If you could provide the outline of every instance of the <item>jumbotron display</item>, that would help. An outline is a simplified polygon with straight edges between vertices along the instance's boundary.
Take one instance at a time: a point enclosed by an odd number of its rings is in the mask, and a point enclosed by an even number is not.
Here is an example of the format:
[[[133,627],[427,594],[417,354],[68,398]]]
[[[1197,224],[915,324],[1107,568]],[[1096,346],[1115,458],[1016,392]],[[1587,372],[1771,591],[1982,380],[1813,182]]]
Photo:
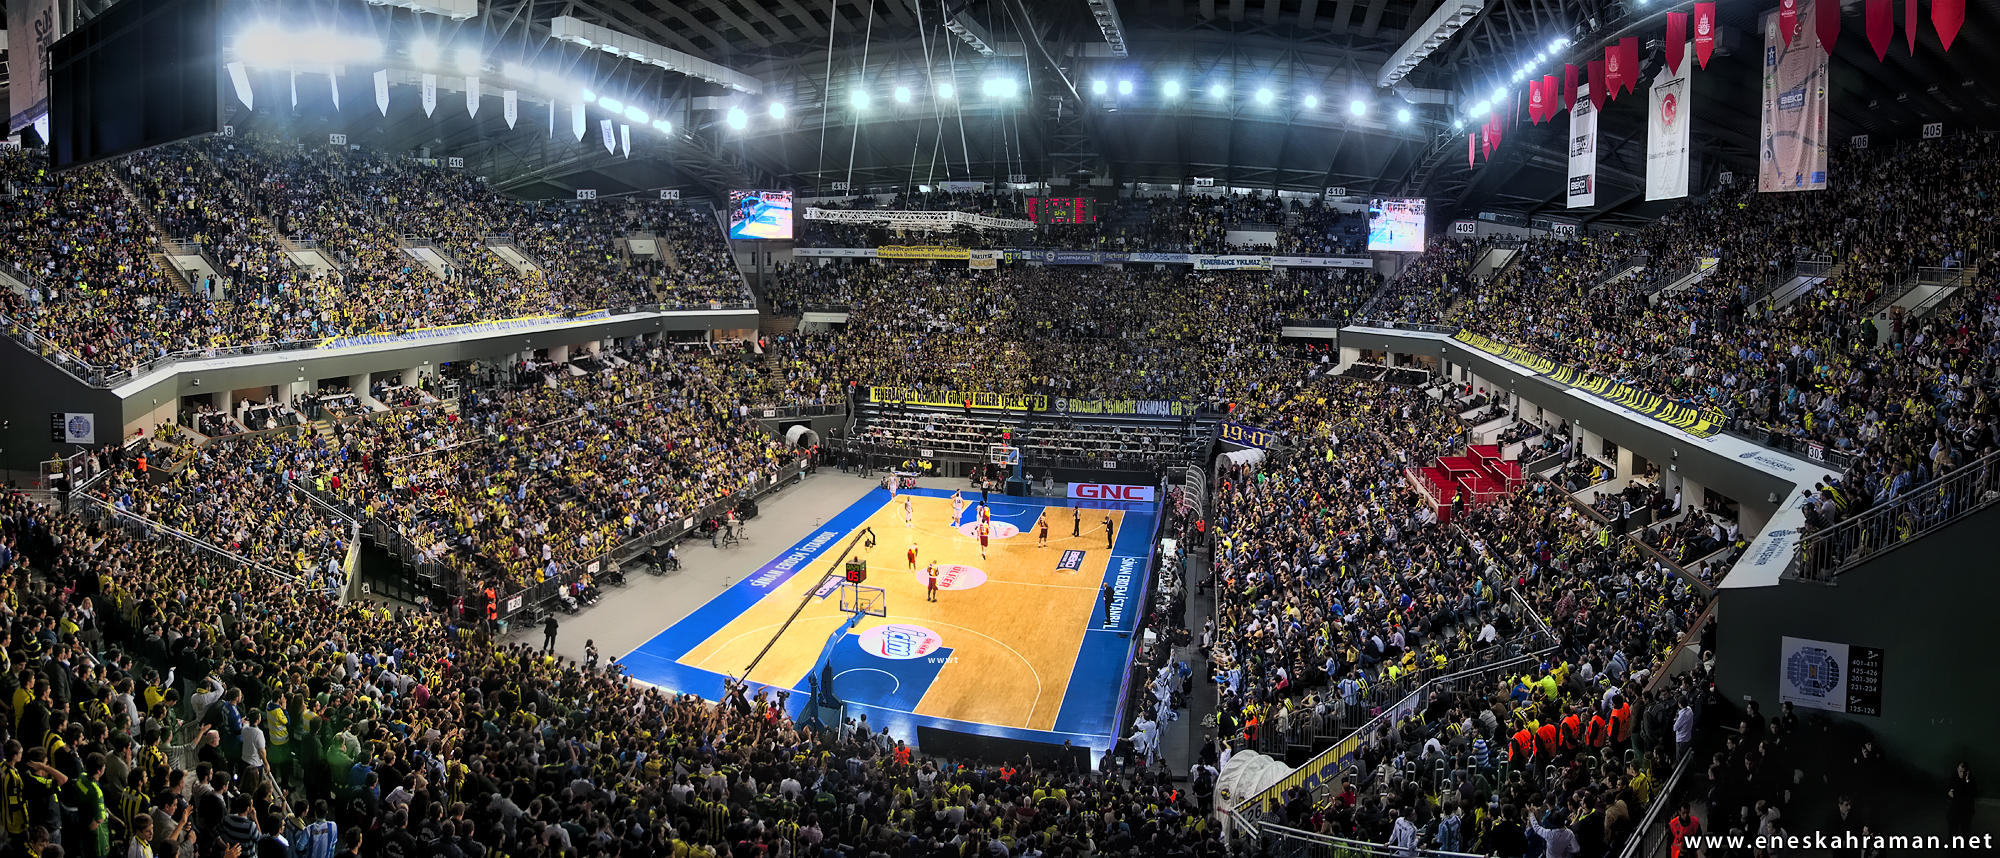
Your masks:
[[[1029,221],[1036,223],[1063,224],[1091,223],[1096,221],[1096,203],[1094,199],[1085,197],[1068,198],[1028,198]]]
[[[1421,252],[1424,248],[1426,224],[1426,200],[1419,199],[1372,199],[1369,211],[1368,250],[1375,251]]]
[[[779,191],[731,190],[730,194],[731,214],[729,237],[735,239],[770,239],[787,240],[793,238],[793,197],[791,191]]]

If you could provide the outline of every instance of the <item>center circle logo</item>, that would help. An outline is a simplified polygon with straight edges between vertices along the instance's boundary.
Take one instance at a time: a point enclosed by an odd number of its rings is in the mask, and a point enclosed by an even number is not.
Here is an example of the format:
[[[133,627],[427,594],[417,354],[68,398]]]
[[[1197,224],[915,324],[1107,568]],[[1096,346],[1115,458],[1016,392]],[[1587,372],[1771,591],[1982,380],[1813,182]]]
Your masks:
[[[943,591],[958,591],[967,590],[983,585],[988,579],[987,574],[981,569],[960,564],[939,565],[938,588]],[[928,588],[929,577],[927,569],[918,569],[913,573],[920,587]]]
[[[989,539],[1005,539],[1020,535],[1020,530],[1016,525],[1000,521],[992,521],[990,525]],[[978,535],[978,521],[972,521],[959,526],[958,531],[966,537],[976,539]]]
[[[924,627],[908,624],[893,623],[866,628],[857,635],[857,643],[866,652],[877,657],[899,660],[917,659],[932,654],[942,646],[942,637],[936,632]]]

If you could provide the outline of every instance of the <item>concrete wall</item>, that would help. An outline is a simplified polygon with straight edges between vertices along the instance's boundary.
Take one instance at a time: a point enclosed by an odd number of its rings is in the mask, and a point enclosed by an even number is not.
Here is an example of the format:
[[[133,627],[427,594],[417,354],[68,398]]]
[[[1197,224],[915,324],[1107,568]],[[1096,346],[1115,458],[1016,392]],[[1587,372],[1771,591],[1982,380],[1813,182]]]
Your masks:
[[[0,390],[0,459],[6,470],[34,472],[38,462],[77,451],[73,445],[51,441],[50,412],[92,413],[96,428],[96,443],[101,444],[117,441],[127,420],[119,397],[110,390],[92,388],[81,383],[12,338],[0,337]],[[169,397],[159,404],[164,407],[177,404],[177,397]]]
[[[1883,649],[1882,715],[1865,716],[1800,709],[1799,715],[1820,714],[1869,729],[1890,756],[1934,777],[1943,777],[1962,758],[1977,772],[2000,772],[2000,746],[1992,742],[1991,729],[2000,706],[2000,686],[1993,683],[1991,609],[2000,599],[2000,565],[1992,556],[1993,532],[2000,527],[2000,507],[1995,505],[1842,573],[1833,585],[1782,579],[1774,586],[1721,588],[1716,662],[1719,688],[1734,706],[1755,697],[1766,716],[1779,712],[1781,640],[1784,636]]]

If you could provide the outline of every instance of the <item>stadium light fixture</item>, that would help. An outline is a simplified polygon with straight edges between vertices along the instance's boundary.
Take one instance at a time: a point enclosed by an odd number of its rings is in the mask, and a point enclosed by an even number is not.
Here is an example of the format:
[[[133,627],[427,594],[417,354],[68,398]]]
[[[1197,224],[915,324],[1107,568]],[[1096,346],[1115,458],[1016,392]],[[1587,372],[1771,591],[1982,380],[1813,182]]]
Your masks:
[[[1316,95],[1306,95],[1303,100],[1303,104],[1308,109],[1316,109],[1319,104],[1319,100]]]
[[[1355,99],[1350,103],[1349,110],[1352,115],[1358,117],[1365,116],[1368,109],[1367,103],[1361,99]]]
[[[867,108],[870,104],[871,98],[868,92],[864,89],[856,88],[850,92],[850,103],[853,107],[863,109]]]
[[[477,48],[468,46],[459,48],[456,53],[456,67],[459,72],[469,75],[475,75],[479,73],[482,63],[480,53]]]
[[[748,123],[747,113],[740,107],[732,107],[726,112],[725,121],[730,128],[737,130],[742,130],[746,128]]]
[[[262,23],[249,26],[239,33],[236,45],[237,60],[256,67],[287,66],[296,64],[339,65],[378,59],[383,53],[383,43],[371,37],[342,35],[326,29],[317,29],[300,32],[287,32],[273,24]]]
[[[1091,82],[1091,90],[1094,95],[1105,95],[1108,90],[1108,85],[1106,81],[1099,79]]]
[[[897,86],[893,92],[894,100],[898,103],[908,104],[912,99],[912,92],[910,88],[906,86]]]
[[[1118,84],[1118,92],[1121,96],[1126,95],[1131,95],[1134,90],[1134,84],[1129,80],[1121,80]]]
[[[781,102],[774,102],[769,105],[768,113],[771,118],[777,120],[782,120],[786,115],[786,106]]]
[[[1401,124],[1408,124],[1411,120],[1411,111],[1407,108],[1399,108],[1396,115],[1397,121]]]
[[[644,125],[651,119],[647,113],[635,105],[625,107],[624,116],[634,124]]]
[[[1381,67],[1376,84],[1378,88],[1389,87],[1400,81],[1484,10],[1487,0],[1446,0],[1422,24],[1411,29],[1409,36]]]
[[[1019,82],[1012,78],[995,78],[982,81],[982,94],[991,97],[1013,97],[1018,95],[1019,89]]]
[[[414,64],[421,68],[430,68],[435,66],[439,59],[439,49],[436,43],[428,39],[421,39],[412,44],[411,51],[411,57]]]
[[[955,94],[955,88],[950,82],[938,84],[937,90],[939,98],[947,100],[954,98]]]
[[[580,99],[585,103],[593,103],[597,100],[597,96],[592,90],[585,88],[580,91]]]
[[[368,0],[369,5],[386,6],[409,9],[416,12],[434,14],[454,20],[464,20],[474,17],[478,14],[479,6],[477,0]]]
[[[1169,80],[1163,84],[1163,93],[1168,98],[1178,98],[1181,93],[1181,85],[1179,81],[1175,80]]]
[[[1463,127],[1463,121],[1455,118],[1453,121],[1452,126],[1454,130],[1461,130]]]
[[[1225,96],[1226,92],[1226,88],[1223,84],[1217,83],[1210,86],[1209,93],[1211,97],[1219,99]]]
[[[614,114],[623,113],[625,106],[622,101],[606,96],[600,96],[597,101],[600,107]]]
[[[672,123],[663,119],[657,119],[652,122],[653,128],[663,134],[671,134],[673,129]]]
[[[1268,105],[1272,103],[1274,99],[1274,94],[1269,88],[1261,88],[1256,91],[1255,96],[1256,101],[1261,105]]]

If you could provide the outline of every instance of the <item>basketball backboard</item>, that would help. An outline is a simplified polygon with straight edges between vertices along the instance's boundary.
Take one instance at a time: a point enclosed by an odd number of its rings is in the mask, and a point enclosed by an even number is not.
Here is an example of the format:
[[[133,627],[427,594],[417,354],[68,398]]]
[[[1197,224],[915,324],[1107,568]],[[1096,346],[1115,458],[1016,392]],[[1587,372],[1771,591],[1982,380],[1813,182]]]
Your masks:
[[[886,592],[883,588],[857,584],[843,584],[840,589],[840,609],[844,612],[865,614],[878,617],[886,617]]]

